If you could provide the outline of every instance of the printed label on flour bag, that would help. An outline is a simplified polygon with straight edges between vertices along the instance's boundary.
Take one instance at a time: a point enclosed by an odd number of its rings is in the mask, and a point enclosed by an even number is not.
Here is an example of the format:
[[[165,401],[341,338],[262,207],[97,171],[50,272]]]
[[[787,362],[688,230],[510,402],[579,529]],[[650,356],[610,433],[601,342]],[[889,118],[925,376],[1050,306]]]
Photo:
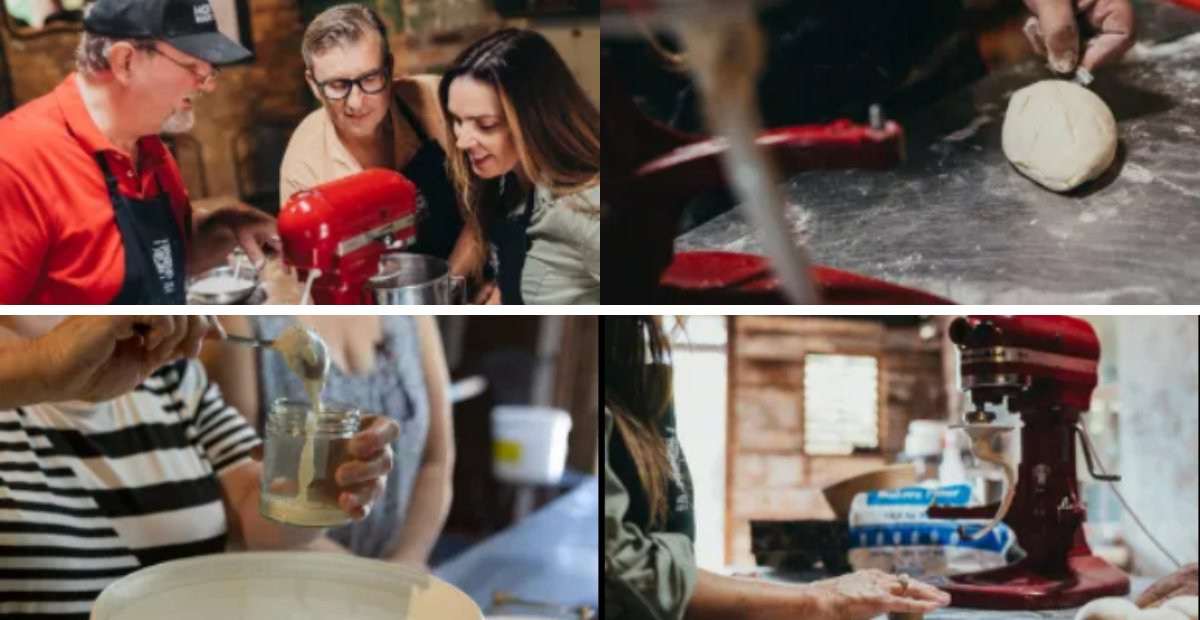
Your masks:
[[[1007,556],[1015,549],[1016,541],[1011,529],[1004,523],[978,541],[964,540],[958,532],[961,525],[968,535],[981,529],[987,521],[971,520],[933,520],[928,517],[928,508],[936,503],[940,507],[964,508],[971,504],[971,488],[965,484],[933,489],[917,487],[860,494],[853,499],[850,517],[850,563],[855,570],[876,569],[895,574],[904,573],[914,577],[929,577],[1001,567],[1008,563]]]

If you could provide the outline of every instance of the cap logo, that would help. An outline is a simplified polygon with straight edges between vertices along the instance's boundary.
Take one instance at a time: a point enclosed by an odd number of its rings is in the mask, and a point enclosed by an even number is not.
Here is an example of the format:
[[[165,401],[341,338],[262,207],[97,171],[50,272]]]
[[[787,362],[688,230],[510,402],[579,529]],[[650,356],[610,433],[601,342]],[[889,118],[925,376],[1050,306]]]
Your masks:
[[[215,19],[211,5],[207,4],[194,6],[194,16],[197,25],[212,23]]]

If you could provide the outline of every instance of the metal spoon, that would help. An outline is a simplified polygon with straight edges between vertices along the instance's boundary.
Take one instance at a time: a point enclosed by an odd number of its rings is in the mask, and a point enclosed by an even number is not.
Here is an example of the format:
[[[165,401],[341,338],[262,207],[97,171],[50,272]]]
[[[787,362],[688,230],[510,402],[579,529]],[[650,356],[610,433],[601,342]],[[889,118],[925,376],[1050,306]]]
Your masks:
[[[236,344],[240,344],[259,348],[270,349],[274,347],[275,340],[265,340],[239,336],[233,335],[226,335],[224,341]]]
[[[302,357],[303,373],[306,379],[319,379],[327,374],[331,363],[326,343],[314,331],[305,329],[304,332],[307,338],[308,344],[314,351],[316,363],[310,364],[306,358]],[[278,339],[267,340],[233,335],[227,335],[224,341],[243,345],[283,352],[277,347]]]

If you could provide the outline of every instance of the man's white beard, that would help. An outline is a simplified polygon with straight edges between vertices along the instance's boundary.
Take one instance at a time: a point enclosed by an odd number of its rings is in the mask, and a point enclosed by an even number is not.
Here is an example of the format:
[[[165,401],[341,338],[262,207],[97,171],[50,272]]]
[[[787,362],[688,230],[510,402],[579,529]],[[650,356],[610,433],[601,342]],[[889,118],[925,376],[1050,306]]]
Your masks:
[[[167,134],[183,134],[191,131],[194,126],[195,122],[194,110],[177,110],[164,120],[161,129],[162,133]]]

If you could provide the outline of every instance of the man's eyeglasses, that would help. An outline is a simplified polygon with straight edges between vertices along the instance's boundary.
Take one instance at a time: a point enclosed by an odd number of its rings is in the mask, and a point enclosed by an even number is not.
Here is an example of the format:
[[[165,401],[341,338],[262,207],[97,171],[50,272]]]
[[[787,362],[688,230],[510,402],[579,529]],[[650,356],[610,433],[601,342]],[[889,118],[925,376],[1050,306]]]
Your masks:
[[[220,70],[214,67],[211,72],[206,75],[198,73],[193,65],[188,65],[174,59],[160,51],[157,47],[150,47],[147,51],[154,53],[168,60],[193,74],[199,82],[201,87],[205,87],[218,78],[220,74]]]
[[[350,96],[356,85],[364,95],[374,95],[384,91],[390,86],[390,78],[387,70],[382,68],[355,79],[335,79],[316,83],[325,98],[332,101],[342,100]]]

